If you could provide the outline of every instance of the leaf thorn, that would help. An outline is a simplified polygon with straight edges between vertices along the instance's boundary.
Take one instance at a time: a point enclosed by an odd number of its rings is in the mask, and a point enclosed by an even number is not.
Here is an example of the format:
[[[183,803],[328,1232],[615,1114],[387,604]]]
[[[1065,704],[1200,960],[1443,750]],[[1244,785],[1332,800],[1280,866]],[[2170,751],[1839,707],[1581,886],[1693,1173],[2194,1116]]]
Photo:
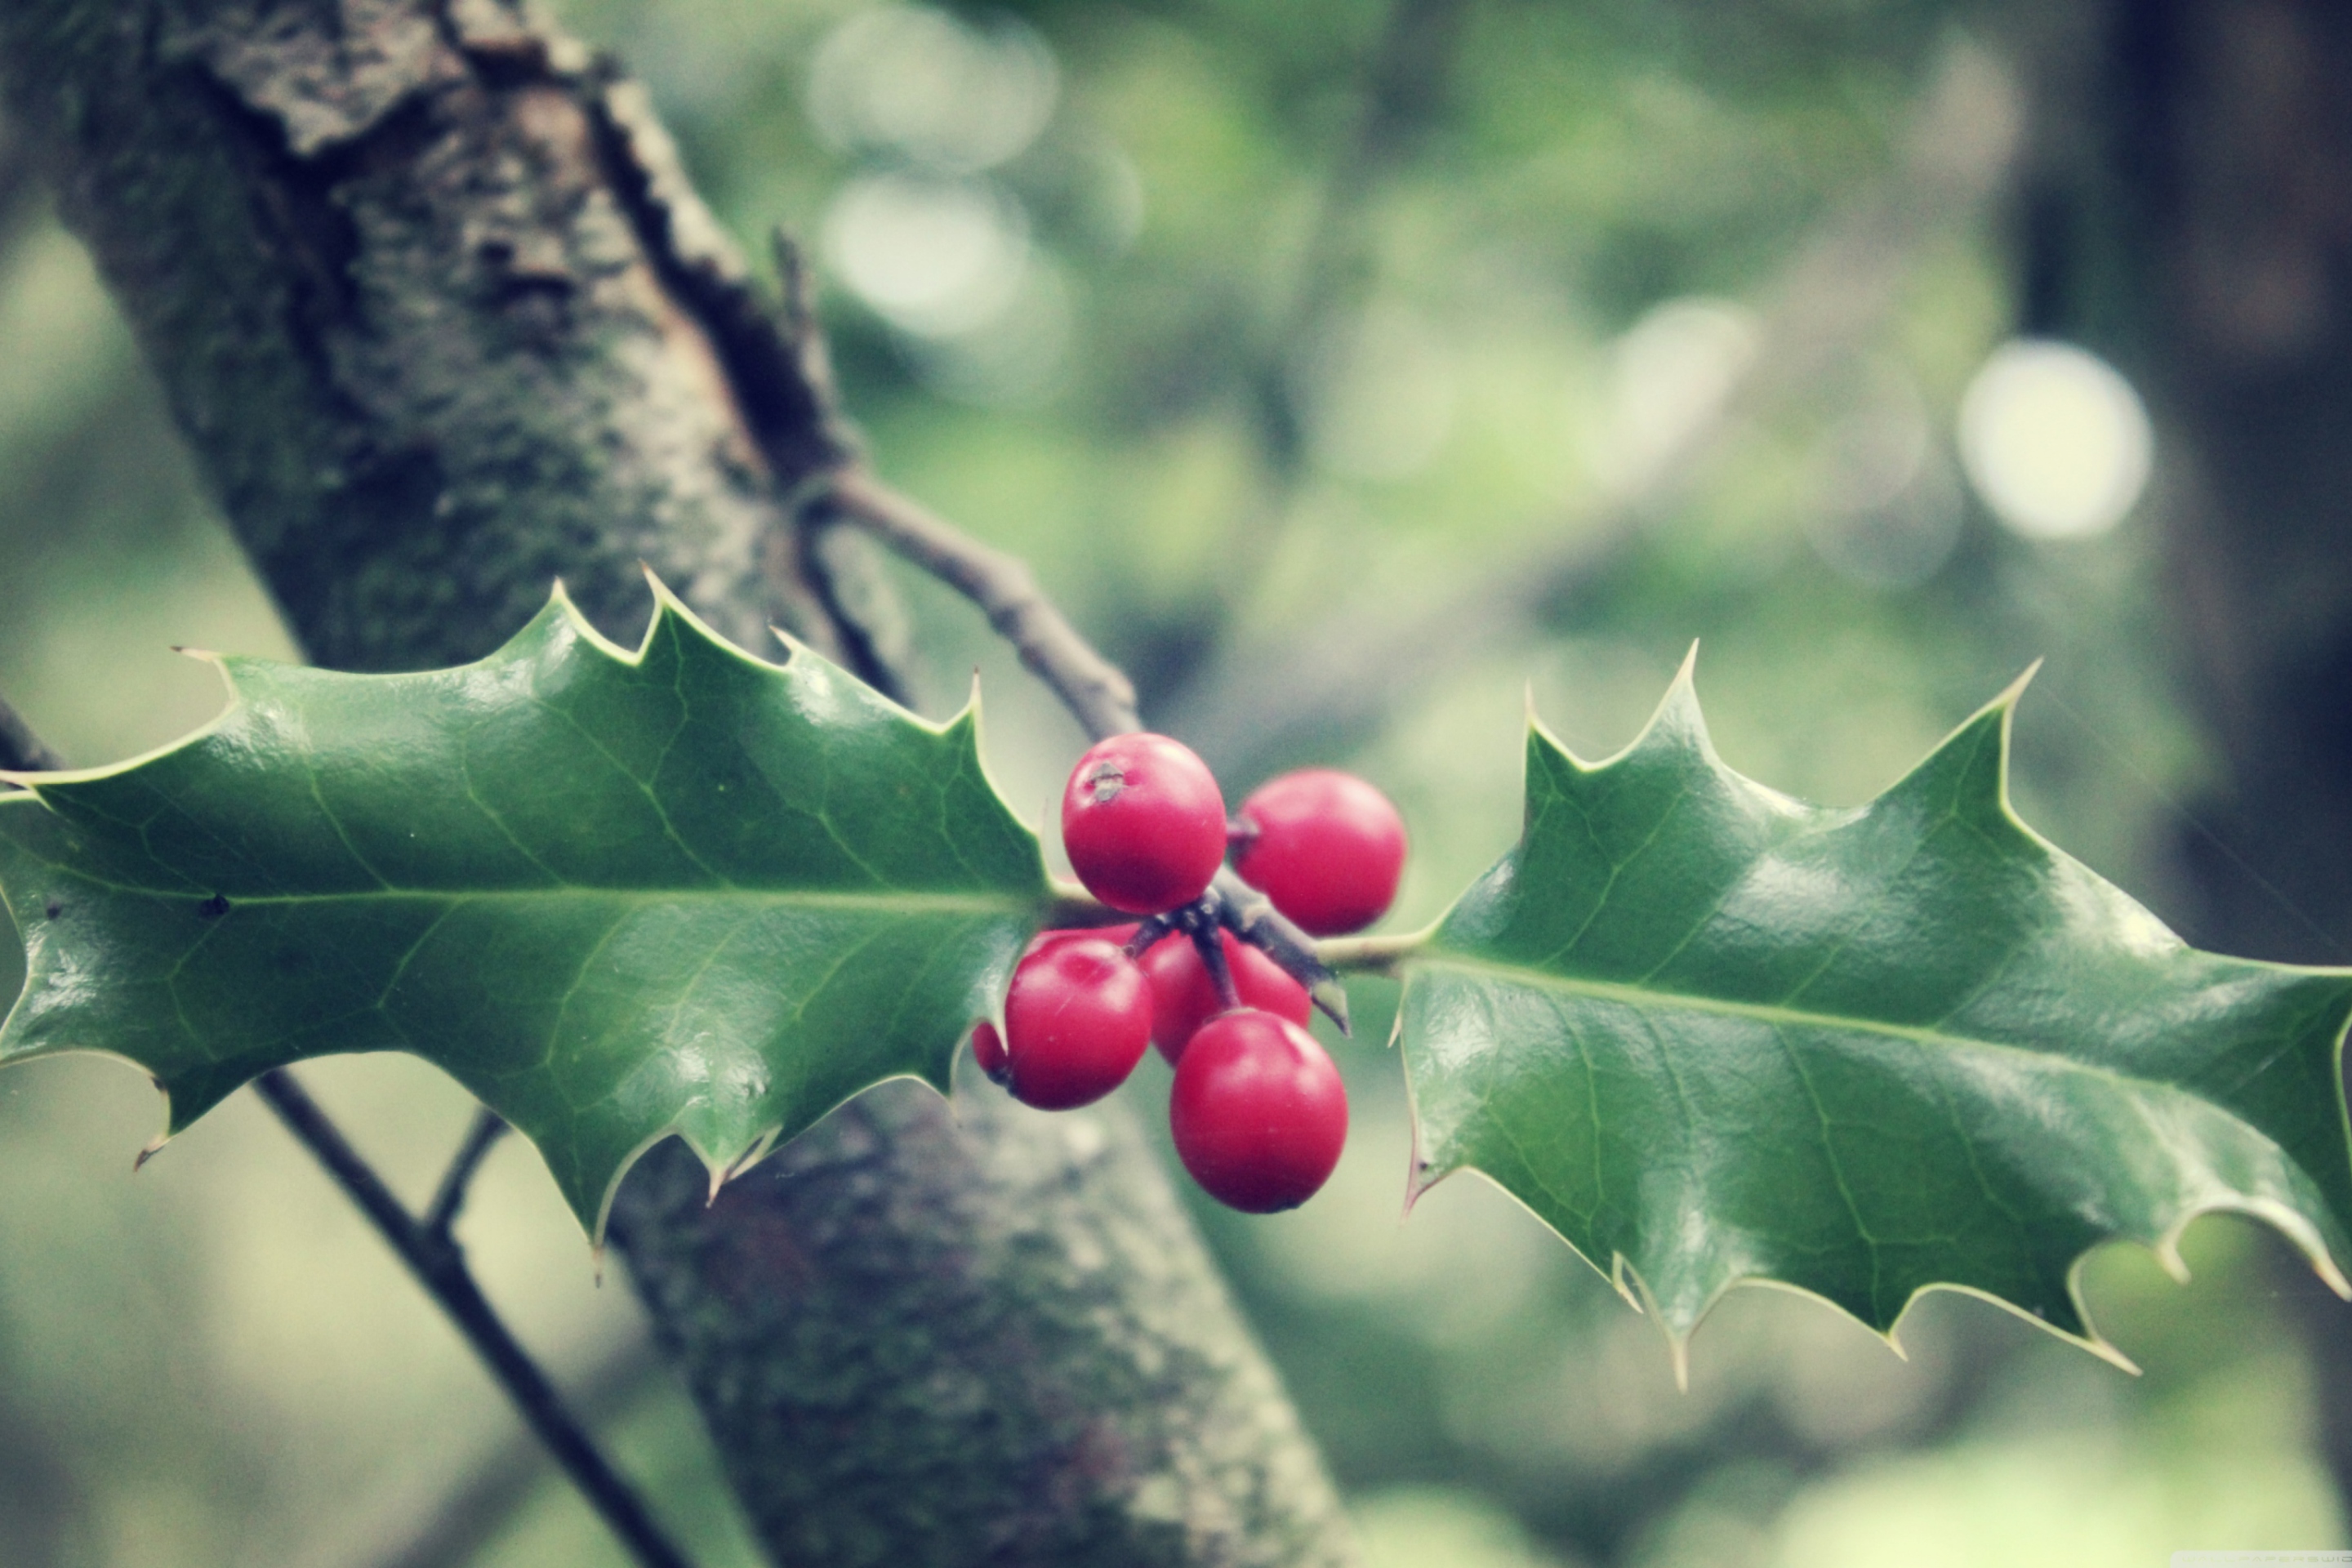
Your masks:
[[[1444,1172],[1432,1176],[1430,1164],[1422,1159],[1416,1146],[1409,1173],[1401,1221],[1410,1218],[1422,1197],[1444,1179]],[[1418,1140],[1417,1126],[1415,1131],[1416,1144]]]
[[[1330,1017],[1343,1037],[1353,1038],[1344,985],[1336,978],[1328,975],[1310,989],[1310,995],[1316,1005]]]
[[[1639,1310],[1659,1326],[1665,1338],[1677,1393],[1689,1394],[1688,1329],[1678,1330],[1668,1321],[1639,1270],[1633,1268],[1622,1253],[1616,1256],[1614,1271],[1619,1278],[1620,1289]]]
[[[1994,699],[1992,706],[2006,708],[2014,706],[2027,687],[2034,679],[2046,662],[2045,655],[2033,659],[2018,677]]]

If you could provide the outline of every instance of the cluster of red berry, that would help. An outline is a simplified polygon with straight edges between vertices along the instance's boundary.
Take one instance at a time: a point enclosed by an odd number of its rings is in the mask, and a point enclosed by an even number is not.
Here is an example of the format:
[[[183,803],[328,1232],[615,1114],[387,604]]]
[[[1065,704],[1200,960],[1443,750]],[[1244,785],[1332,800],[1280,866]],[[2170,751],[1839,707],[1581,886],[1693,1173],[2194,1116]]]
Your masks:
[[[1297,1206],[1319,1188],[1336,1164],[1347,1134],[1348,1107],[1338,1069],[1307,1030],[1310,991],[1259,942],[1264,928],[1243,921],[1210,886],[1231,850],[1236,873],[1306,934],[1332,935],[1362,930],[1389,907],[1407,847],[1402,820],[1390,802],[1367,782],[1329,769],[1288,773],[1253,793],[1231,824],[1214,776],[1192,751],[1166,736],[1134,732],[1101,742],[1081,757],[1064,793],[1061,827],[1073,868],[1090,893],[1115,910],[1145,917],[1134,925],[1043,931],[1029,946],[1010,982],[1003,1036],[990,1022],[975,1026],[972,1048],[983,1070],[1025,1103],[1048,1110],[1077,1107],[1103,1097],[1122,1083],[1152,1042],[1176,1069],[1170,1107],[1174,1143],[1187,1169],[1212,1195],[1237,1209],[1262,1214]]]

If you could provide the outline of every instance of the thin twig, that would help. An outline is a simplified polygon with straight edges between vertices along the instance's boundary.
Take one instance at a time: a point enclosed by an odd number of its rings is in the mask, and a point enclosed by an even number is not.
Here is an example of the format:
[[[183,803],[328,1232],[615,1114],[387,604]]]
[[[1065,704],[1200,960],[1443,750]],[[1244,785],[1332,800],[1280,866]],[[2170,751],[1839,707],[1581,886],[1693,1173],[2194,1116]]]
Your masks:
[[[981,606],[997,631],[1097,739],[1140,728],[1133,688],[1124,672],[1094,649],[1043,593],[1025,562],[980,542],[858,468],[838,474],[821,500]],[[1312,1000],[1347,1034],[1350,1027],[1344,991],[1317,956],[1314,942],[1226,867],[1220,868],[1213,885],[1222,922],[1264,951],[1307,988]]]
[[[688,1560],[664,1535],[629,1484],[612,1468],[574,1418],[544,1373],[519,1343],[480,1291],[453,1238],[430,1232],[414,1217],[289,1072],[275,1068],[255,1079],[256,1090],[369,1218],[481,1358],[511,1401],[597,1513],[644,1568],[688,1568]]]
[[[548,1455],[534,1436],[520,1430],[473,1461],[448,1492],[420,1510],[412,1497],[387,1498],[383,1505],[397,1511],[381,1521],[361,1521],[370,1544],[380,1552],[373,1568],[439,1568],[482,1560],[483,1549],[531,1497],[546,1475]],[[625,1413],[663,1379],[664,1366],[646,1341],[635,1340],[575,1380],[572,1405],[587,1418],[609,1420]]]
[[[283,1068],[266,1071],[256,1079],[256,1089],[385,1238],[477,1352],[524,1418],[600,1515],[645,1568],[687,1568],[687,1560],[663,1535],[633,1490],[603,1458],[552,1386],[481,1293],[450,1230],[471,1177],[506,1125],[494,1112],[480,1110],[445,1176],[424,1222],[412,1215],[323,1110]],[[4,700],[0,700],[0,763],[11,771],[57,771],[64,763]]]
[[[972,601],[1032,669],[1050,686],[1092,736],[1097,739],[1140,729],[1135,689],[1126,674],[1092,648],[1042,591],[1026,563],[975,541],[920,504],[879,481],[863,467],[852,466],[836,472],[819,493],[818,501]]]
[[[1419,132],[1433,119],[1455,59],[1468,6],[1465,0],[1392,0],[1364,65],[1360,108],[1353,128],[1319,182],[1316,210],[1286,304],[1257,336],[1251,377],[1256,402],[1266,416],[1254,425],[1276,481],[1267,521],[1278,523],[1286,510],[1282,500],[1297,487],[1302,468],[1302,416],[1289,373],[1299,345],[1313,341],[1348,294],[1368,273],[1364,220],[1386,174],[1407,157]],[[1243,556],[1263,556],[1266,530],[1254,530],[1233,542],[1252,546]]]
[[[488,1108],[479,1106],[464,1139],[443,1176],[420,1224],[433,1237],[447,1241],[473,1177],[508,1126],[504,1119]]]

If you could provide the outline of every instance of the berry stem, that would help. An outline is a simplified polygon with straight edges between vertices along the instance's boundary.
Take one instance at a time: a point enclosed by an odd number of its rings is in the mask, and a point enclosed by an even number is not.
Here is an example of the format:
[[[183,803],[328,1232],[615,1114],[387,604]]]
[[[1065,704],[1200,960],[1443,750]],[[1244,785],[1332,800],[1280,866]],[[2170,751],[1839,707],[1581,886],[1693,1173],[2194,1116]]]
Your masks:
[[[810,504],[863,530],[973,601],[1096,739],[1141,729],[1132,682],[1084,638],[1041,591],[1024,562],[982,544],[910,499],[883,484],[861,466],[838,470],[810,497]],[[1211,891],[1223,896],[1217,918],[1238,936],[1257,946],[1306,987],[1314,1002],[1347,1035],[1350,1032],[1345,994],[1335,974],[1318,959],[1313,941],[1227,868],[1219,868]],[[1092,924],[1099,905],[1079,906],[1065,897],[1055,913],[1056,924]]]
[[[1189,932],[1192,942],[1214,985],[1223,1006],[1229,1011],[1244,1005],[1223,950],[1221,927],[1205,921],[1193,926]]]
[[[1124,945],[1123,951],[1129,959],[1139,959],[1145,952],[1175,931],[1181,923],[1174,918],[1177,911],[1150,917],[1139,922],[1134,934]]]
[[[1430,931],[1402,934],[1326,939],[1315,944],[1317,957],[1330,972],[1392,975],[1429,942]]]
[[[1267,898],[1244,882],[1228,868],[1221,869],[1210,891],[1217,898],[1216,917],[1224,927],[1264,952],[1305,988],[1317,1006],[1334,1021],[1344,1036],[1351,1034],[1344,989],[1334,973],[1320,959],[1315,941],[1276,910]]]

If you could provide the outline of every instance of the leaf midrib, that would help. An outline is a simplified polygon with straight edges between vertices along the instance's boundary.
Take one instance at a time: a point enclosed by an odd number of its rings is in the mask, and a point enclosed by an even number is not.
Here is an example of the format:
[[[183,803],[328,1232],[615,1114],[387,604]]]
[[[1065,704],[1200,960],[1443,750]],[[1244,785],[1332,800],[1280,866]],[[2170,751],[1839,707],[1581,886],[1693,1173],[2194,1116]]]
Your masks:
[[[1684,992],[1563,975],[1447,952],[1416,958],[1410,968],[1451,969],[1542,989],[1650,1007],[1666,1006],[1746,1019],[1775,1027],[1818,1028],[1875,1035],[1921,1045],[2018,1054],[2105,1076],[2120,1082],[2191,1094],[2204,1103],[2226,1109],[2184,1084],[2160,1079],[2143,1079],[2079,1057],[2005,1041],[1877,1019],[1809,1011],[1777,1004],[1745,1002]]]
[[[548,888],[431,889],[384,888],[328,893],[219,895],[228,901],[224,915],[248,909],[363,903],[478,901],[568,899],[672,903],[698,900],[928,912],[993,912],[1041,908],[1052,898],[1049,890],[1003,893],[769,889],[738,884],[720,887],[632,888],[569,884]],[[113,882],[58,866],[60,872],[89,886],[132,897],[202,903],[215,895],[202,891],[145,888]]]

